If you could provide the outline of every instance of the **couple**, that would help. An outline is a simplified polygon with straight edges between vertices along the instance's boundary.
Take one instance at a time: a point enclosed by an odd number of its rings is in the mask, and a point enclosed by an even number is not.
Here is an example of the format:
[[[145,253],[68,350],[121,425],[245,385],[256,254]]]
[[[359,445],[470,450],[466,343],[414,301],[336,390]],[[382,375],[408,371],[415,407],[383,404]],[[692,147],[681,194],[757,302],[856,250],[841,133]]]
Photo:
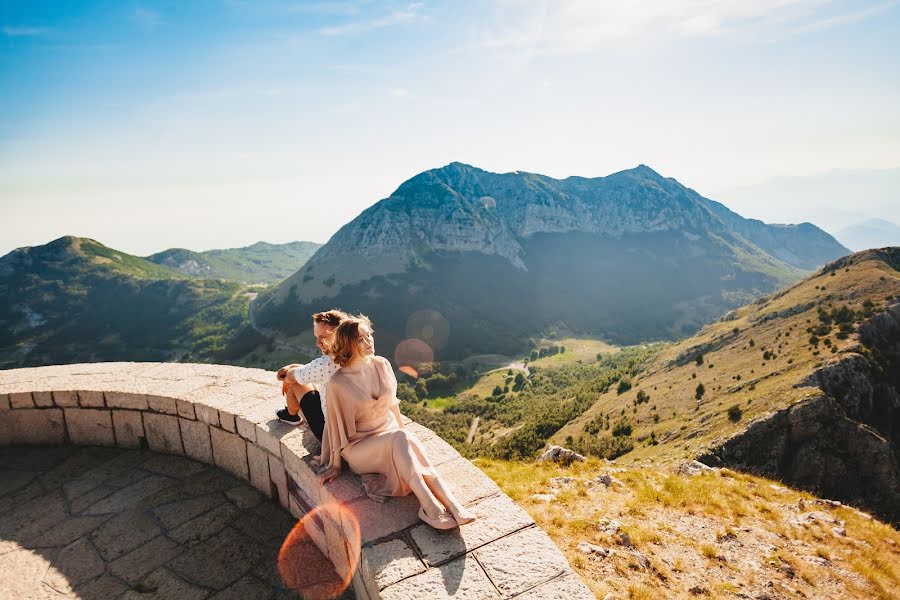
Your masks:
[[[388,359],[374,355],[374,338],[370,321],[364,316],[354,316],[334,310],[313,315],[315,338],[323,356],[305,365],[288,365],[278,370],[277,377],[282,380],[288,406],[276,413],[279,419],[290,424],[300,424],[302,412],[311,431],[321,442],[322,451],[316,462],[323,470],[319,480],[323,484],[340,475],[342,459],[346,460],[352,471],[361,475],[366,494],[380,503],[390,496],[403,496],[414,492],[420,503],[419,518],[436,529],[451,529],[475,520],[476,515],[462,506],[433,466],[418,438],[403,427],[396,394],[397,382]]]

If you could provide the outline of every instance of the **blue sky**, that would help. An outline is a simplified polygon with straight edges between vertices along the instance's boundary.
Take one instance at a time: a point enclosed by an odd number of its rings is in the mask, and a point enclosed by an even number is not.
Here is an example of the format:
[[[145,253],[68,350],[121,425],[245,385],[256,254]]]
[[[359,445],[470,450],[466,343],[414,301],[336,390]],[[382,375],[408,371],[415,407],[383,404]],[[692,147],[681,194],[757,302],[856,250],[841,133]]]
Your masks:
[[[203,249],[302,239],[324,242],[341,226],[415,174],[457,160],[498,172],[525,170],[555,176],[601,176],[642,163],[728,205],[728,192],[779,178],[813,176],[833,170],[889,169],[900,166],[900,10],[897,1],[759,0],[647,0],[643,2],[478,0],[451,2],[233,0],[181,2],[22,2],[3,0],[0,17],[0,253],[67,234],[88,236],[128,252],[144,254],[175,246]],[[760,198],[759,213],[777,219],[777,211]],[[743,202],[741,213],[753,217],[754,203]]]

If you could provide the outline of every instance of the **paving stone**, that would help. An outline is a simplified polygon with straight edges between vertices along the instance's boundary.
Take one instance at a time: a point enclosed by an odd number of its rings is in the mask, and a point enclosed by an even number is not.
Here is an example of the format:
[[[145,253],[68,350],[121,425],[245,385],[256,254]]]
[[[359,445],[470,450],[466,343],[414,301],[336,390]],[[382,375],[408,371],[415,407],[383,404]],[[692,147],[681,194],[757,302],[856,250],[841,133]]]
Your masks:
[[[281,459],[281,441],[283,437],[296,431],[298,428],[281,422],[277,420],[270,420],[256,425],[256,436],[257,444],[275,456]]]
[[[81,495],[70,502],[70,512],[75,515],[81,514],[99,501],[109,496],[119,490],[109,485],[100,485]]]
[[[108,575],[104,575],[96,579],[76,587],[74,591],[78,598],[82,598],[86,600],[98,599],[116,598],[129,588],[117,578],[112,577]]]
[[[141,546],[162,533],[156,523],[140,509],[127,509],[112,518],[89,536],[106,562],[114,560]]]
[[[115,439],[110,411],[105,410],[74,408],[66,408],[64,411],[66,424],[70,440],[75,444],[115,446]]]
[[[340,592],[347,583],[336,574],[331,563],[307,536],[300,534],[280,550],[276,561],[263,560],[253,572],[256,576],[283,589],[308,590],[301,596],[315,598],[332,597]]]
[[[427,568],[403,539],[397,539],[368,547],[363,550],[364,557],[368,564],[371,573],[377,584],[379,590],[408,577],[424,572]]]
[[[209,588],[221,590],[227,587],[248,573],[265,554],[263,547],[255,541],[231,528],[225,528],[222,532],[191,549],[169,562],[169,568],[177,575],[190,583]]]
[[[40,407],[52,407],[54,404],[52,394],[52,392],[48,391],[33,391],[32,394],[35,406]]]
[[[78,395],[77,391],[53,391],[52,394],[54,404],[59,407],[75,407],[79,406],[78,401]]]
[[[229,472],[246,480],[249,476],[249,470],[245,440],[235,434],[226,432],[216,428],[210,428],[211,439],[215,464]]]
[[[168,536],[182,544],[193,545],[204,541],[220,532],[239,515],[239,511],[229,503],[223,503],[215,508],[184,523],[169,532]]]
[[[109,573],[118,577],[131,584],[135,583],[148,574],[177,556],[185,550],[182,546],[164,536],[158,536],[128,553],[109,563]]]
[[[324,485],[325,490],[334,501],[341,503],[364,497],[366,495],[361,478],[351,473],[345,473]]]
[[[29,471],[22,471],[2,469],[0,472],[0,496],[13,493],[25,487],[37,477],[40,473]]]
[[[28,550],[22,549],[0,554],[0,587],[4,598],[15,599],[40,598],[46,595],[36,593],[41,587],[42,581],[48,572],[51,562],[58,551],[47,551],[37,555]]]
[[[121,596],[121,600],[147,600],[151,598],[155,600],[165,600],[204,599],[213,592],[190,584],[177,576],[165,568],[160,568],[149,575]]]
[[[535,524],[530,516],[506,496],[497,496],[482,501],[469,508],[479,517],[476,521],[450,531],[439,531],[423,523],[410,531],[413,540],[422,552],[427,564],[434,565],[459,556],[471,550],[523,528]]]
[[[102,407],[106,406],[103,392],[99,391],[78,390],[78,396],[80,407],[93,408]]]
[[[68,516],[63,495],[59,490],[38,496],[25,504],[19,506],[3,516],[0,520],[0,539],[12,539],[24,545],[31,545],[36,538],[55,525],[65,520]]]
[[[578,579],[579,578],[573,574],[554,579],[522,594],[516,597],[521,600],[593,600],[595,597],[587,586]]]
[[[92,545],[87,539],[79,539],[62,549],[53,561],[51,570],[44,581],[56,589],[62,591],[95,578],[102,574],[105,569],[105,564]]]
[[[184,454],[178,420],[178,418],[173,416],[146,412],[143,415],[144,426],[149,447],[152,451],[179,454]]]
[[[195,497],[190,497],[172,502],[157,507],[152,511],[165,531],[172,530],[183,523],[203,514],[226,502],[224,495],[218,493]]]
[[[217,468],[211,468],[199,473],[195,476],[181,482],[181,488],[189,494],[194,495],[206,494],[216,492],[224,492],[224,491],[244,483],[231,475]]]
[[[183,443],[186,455],[194,459],[207,464],[213,464],[213,459],[212,448],[209,430],[209,426],[201,421],[197,421],[180,418],[179,421]]]
[[[5,411],[0,412],[0,441],[11,444],[62,444],[65,439],[65,427],[62,409],[54,408],[50,409],[25,409]]]
[[[472,556],[468,555],[390,586],[381,591],[381,600],[415,600],[426,598],[433,600],[452,598],[459,600],[479,600],[500,597],[484,572]]]
[[[173,480],[168,478],[155,475],[150,475],[132,484],[120,489],[86,509],[84,513],[93,515],[119,512],[126,509],[135,503],[153,494],[166,487],[173,485]]]
[[[265,545],[279,546],[296,521],[278,505],[271,501],[267,500],[251,510],[244,511],[233,521],[233,527],[248,536]]]
[[[459,501],[467,505],[477,500],[502,493],[500,489],[493,480],[472,464],[468,459],[460,457],[444,464],[438,469],[441,475],[448,483]]]
[[[51,547],[68,545],[87,535],[112,517],[106,515],[101,516],[71,517],[55,525],[33,540],[33,547]]]
[[[148,455],[144,453],[131,451],[123,452],[119,450],[110,450],[115,453],[110,459],[80,474],[75,478],[63,484],[63,490],[67,498],[71,500],[84,494],[103,484],[108,484],[109,480],[126,472],[133,472],[135,468],[147,459]]]
[[[125,488],[149,476],[149,473],[139,468],[121,470],[119,473],[113,475],[106,480],[104,484],[117,488]]]
[[[147,471],[158,474],[181,479],[187,478],[207,469],[207,466],[203,464],[182,456],[162,454],[152,455],[141,464],[141,468]]]
[[[534,527],[493,542],[475,551],[475,555],[497,587],[506,594],[515,594],[556,577],[569,573],[570,568],[566,560],[544,531]]]
[[[225,496],[240,509],[243,510],[254,508],[263,502],[265,498],[261,493],[256,490],[245,485],[241,485],[225,491]]]
[[[272,593],[271,587],[262,583],[252,576],[246,576],[219,592],[212,596],[210,600],[252,600],[256,599],[261,600],[268,599]]]
[[[259,448],[254,443],[247,441],[247,454],[250,478],[251,484],[258,490],[267,496],[271,496],[271,482],[269,472],[268,452]]]
[[[115,410],[112,414],[116,444],[121,447],[136,448],[140,448],[145,435],[141,413],[137,411]]]

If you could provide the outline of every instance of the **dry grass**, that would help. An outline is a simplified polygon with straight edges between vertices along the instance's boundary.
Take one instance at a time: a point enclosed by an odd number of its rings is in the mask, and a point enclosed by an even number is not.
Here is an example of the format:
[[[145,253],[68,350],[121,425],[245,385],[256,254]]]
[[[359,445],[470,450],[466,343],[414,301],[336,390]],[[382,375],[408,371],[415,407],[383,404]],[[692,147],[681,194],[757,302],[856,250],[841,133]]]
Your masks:
[[[524,463],[479,459],[475,463],[485,471],[548,532],[598,599],[612,591],[617,597],[640,598],[692,597],[691,588],[705,589],[703,597],[732,599],[738,591],[752,597],[773,590],[766,587],[769,580],[784,596],[792,596],[791,589],[810,598],[890,598],[900,586],[900,532],[851,508],[822,505],[811,494],[791,490],[764,479],[724,470],[689,478],[648,468],[619,469],[603,461],[591,460],[565,467],[550,463]],[[833,533],[831,523],[794,524],[799,514],[816,509],[845,524],[846,537]],[[597,525],[603,519],[619,521],[634,547],[623,547],[619,536],[602,532]],[[576,547],[582,540],[615,550],[610,558],[582,554]],[[590,482],[604,471],[610,473],[624,484],[610,488]],[[567,489],[550,487],[551,477],[575,477],[577,482]],[[556,491],[556,499],[548,504],[531,497]],[[634,553],[638,552],[649,560],[650,568],[641,567]]]

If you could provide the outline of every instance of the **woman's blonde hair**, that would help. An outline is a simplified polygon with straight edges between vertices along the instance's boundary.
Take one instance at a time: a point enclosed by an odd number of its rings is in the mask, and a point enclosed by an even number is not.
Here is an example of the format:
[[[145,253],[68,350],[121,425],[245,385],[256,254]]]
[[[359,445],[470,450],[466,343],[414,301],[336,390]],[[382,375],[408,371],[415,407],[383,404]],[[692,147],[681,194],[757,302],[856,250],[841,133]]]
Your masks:
[[[346,366],[359,354],[360,326],[364,324],[371,328],[371,321],[365,315],[357,315],[343,320],[336,328],[330,348],[329,354],[331,354],[335,363],[342,367]]]

